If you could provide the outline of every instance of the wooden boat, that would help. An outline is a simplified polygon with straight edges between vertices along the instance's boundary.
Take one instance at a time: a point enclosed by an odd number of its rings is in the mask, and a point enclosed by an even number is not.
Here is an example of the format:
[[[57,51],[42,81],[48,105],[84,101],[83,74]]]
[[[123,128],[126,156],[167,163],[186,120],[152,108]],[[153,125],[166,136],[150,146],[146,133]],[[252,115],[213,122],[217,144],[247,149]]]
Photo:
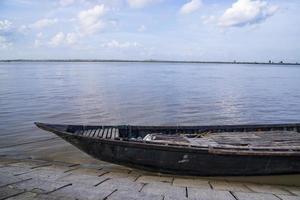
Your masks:
[[[239,175],[263,175],[300,173],[300,124],[255,125],[199,126],[131,126],[127,125],[121,126],[94,126],[72,125],[63,125],[39,123],[34,123],[41,129],[52,132],[95,158],[105,161],[131,167],[166,173],[189,175],[216,176]]]

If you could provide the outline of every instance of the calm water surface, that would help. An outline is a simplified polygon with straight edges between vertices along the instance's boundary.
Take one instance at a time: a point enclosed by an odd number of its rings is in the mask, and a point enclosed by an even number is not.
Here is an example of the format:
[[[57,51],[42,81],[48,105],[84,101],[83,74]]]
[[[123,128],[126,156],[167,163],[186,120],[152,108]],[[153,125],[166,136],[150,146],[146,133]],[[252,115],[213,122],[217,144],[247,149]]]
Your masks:
[[[48,63],[0,63],[0,134],[8,134],[22,132],[27,132],[35,130],[32,122],[37,121],[56,123],[111,124],[169,125],[203,125],[226,124],[272,123],[285,123],[300,122],[300,67],[292,66],[238,65],[202,64],[129,63]]]

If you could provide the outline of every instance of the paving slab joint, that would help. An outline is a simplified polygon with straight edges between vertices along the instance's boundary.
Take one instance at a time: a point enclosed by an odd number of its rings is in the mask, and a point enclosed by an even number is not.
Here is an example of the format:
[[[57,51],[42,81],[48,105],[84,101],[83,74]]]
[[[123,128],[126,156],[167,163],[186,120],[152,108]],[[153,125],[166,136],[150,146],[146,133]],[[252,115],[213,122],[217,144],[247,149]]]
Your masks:
[[[53,190],[45,193],[45,194],[49,194],[64,188],[67,187],[72,186],[72,183],[71,183],[64,185],[60,187],[56,188]]]
[[[235,195],[233,191],[229,191],[230,195],[236,200],[239,200],[239,198]]]
[[[111,179],[112,178],[107,178],[94,185],[94,187],[96,187],[105,182]]]
[[[109,197],[110,196],[118,190],[119,189],[116,189],[114,190],[109,194],[105,197],[104,196],[103,200],[107,200]]]
[[[148,183],[142,183],[142,185],[138,192],[141,192],[143,189],[147,184]]]

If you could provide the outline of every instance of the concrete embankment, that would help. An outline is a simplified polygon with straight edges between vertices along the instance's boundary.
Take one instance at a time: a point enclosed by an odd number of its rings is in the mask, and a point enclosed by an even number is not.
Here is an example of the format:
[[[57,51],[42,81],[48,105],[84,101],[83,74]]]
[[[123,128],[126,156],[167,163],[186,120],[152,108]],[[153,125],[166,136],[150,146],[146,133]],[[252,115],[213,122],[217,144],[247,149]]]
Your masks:
[[[187,177],[153,173],[124,167],[100,161],[93,159],[76,149],[59,138],[46,134],[41,133],[41,135],[28,137],[10,134],[0,136],[0,199],[108,199],[181,199],[234,200],[262,199],[279,200],[293,200],[300,199],[299,175],[285,176],[257,177],[220,177],[216,178],[198,177]]]

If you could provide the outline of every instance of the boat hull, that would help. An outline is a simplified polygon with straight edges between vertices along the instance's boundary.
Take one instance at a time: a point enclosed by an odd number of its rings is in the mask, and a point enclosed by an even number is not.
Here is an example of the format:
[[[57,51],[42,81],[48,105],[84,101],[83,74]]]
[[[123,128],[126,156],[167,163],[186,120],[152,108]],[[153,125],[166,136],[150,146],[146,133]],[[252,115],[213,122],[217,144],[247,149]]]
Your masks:
[[[132,143],[124,141],[115,141],[77,136],[56,132],[56,134],[91,156],[100,160],[135,168],[164,173],[187,175],[212,176],[238,176],[261,175],[288,174],[300,173],[300,160],[299,156],[281,156],[259,155],[232,155],[212,154],[206,150],[181,148],[155,145],[146,145],[138,143]]]

